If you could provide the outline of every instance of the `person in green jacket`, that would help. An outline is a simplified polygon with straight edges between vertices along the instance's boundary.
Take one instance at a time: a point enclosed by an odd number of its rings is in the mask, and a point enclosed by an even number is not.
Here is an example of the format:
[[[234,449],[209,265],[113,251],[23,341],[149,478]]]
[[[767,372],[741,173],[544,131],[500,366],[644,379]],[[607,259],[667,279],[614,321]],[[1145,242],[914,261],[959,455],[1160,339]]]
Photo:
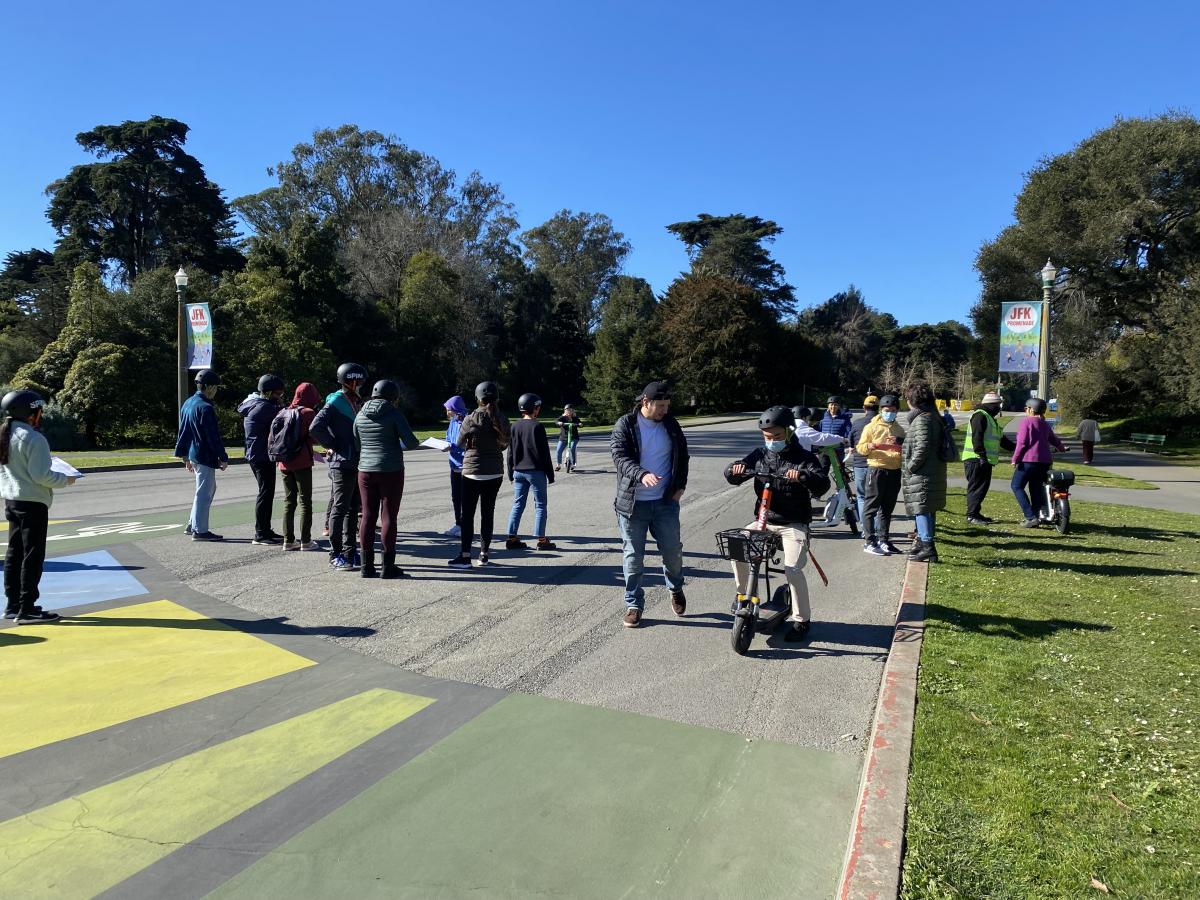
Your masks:
[[[402,497],[404,484],[404,450],[415,450],[419,443],[405,417],[398,408],[400,389],[398,382],[384,378],[375,384],[369,401],[365,403],[354,419],[353,433],[358,459],[358,483],[362,513],[359,535],[362,556],[361,577],[401,578],[405,574],[395,565],[397,526],[397,516]],[[375,530],[382,511],[381,545],[383,562],[381,573],[375,569]]]
[[[937,511],[945,508],[947,491],[947,462],[943,448],[943,421],[937,411],[932,390],[926,382],[918,381],[910,387],[906,395],[911,411],[909,416],[906,437],[902,445],[902,481],[906,510],[916,521],[917,540],[907,559],[913,561],[938,562],[938,556],[934,541]]]
[[[44,611],[37,604],[46,551],[49,509],[55,488],[75,484],[75,478],[53,471],[48,442],[39,432],[44,410],[44,400],[35,392],[26,390],[10,391],[0,402],[4,418],[0,428],[0,495],[4,497],[9,536],[4,569],[6,604],[4,617],[19,624],[37,624],[57,621],[60,617],[55,613]]]

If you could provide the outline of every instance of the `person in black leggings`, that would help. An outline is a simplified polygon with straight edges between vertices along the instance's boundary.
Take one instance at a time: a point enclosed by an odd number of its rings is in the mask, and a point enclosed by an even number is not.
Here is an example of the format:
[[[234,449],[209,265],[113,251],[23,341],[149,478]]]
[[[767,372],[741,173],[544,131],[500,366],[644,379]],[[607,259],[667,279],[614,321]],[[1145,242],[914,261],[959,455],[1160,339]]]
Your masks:
[[[448,562],[451,567],[468,568],[472,565],[471,552],[474,535],[474,520],[477,507],[480,511],[480,554],[473,564],[480,567],[489,565],[489,551],[493,535],[496,498],[504,476],[503,452],[509,443],[510,427],[508,420],[498,411],[498,386],[493,382],[483,382],[476,387],[478,408],[466,417],[462,423],[457,442],[465,451],[462,474],[462,505],[460,554]]]

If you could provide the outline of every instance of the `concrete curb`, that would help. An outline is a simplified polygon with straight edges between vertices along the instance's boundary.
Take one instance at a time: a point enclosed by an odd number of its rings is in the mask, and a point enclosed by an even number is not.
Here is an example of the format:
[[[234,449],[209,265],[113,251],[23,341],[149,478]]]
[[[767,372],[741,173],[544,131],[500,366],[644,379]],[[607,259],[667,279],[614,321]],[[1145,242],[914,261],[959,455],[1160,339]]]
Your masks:
[[[840,900],[877,900],[899,896],[903,853],[908,780],[910,769],[919,663],[923,637],[928,564],[908,562],[892,645],[882,678],[868,754],[863,769],[862,784],[838,894]]]

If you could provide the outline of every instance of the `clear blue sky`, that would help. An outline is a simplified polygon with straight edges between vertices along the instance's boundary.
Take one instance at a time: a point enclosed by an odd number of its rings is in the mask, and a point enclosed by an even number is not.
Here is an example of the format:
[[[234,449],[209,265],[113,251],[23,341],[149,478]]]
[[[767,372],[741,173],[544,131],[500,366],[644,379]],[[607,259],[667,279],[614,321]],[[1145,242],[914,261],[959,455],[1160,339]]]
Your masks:
[[[1115,118],[1200,110],[1199,5],[1163,2],[1143,10],[1108,2],[854,4],[677,2],[329,2],[70,3],[8,4],[0,37],[6,131],[0,143],[0,253],[52,244],[43,189],[86,157],[73,141],[77,131],[159,113],[190,124],[189,148],[231,199],[271,184],[265,170],[318,127],[350,123],[387,132],[462,172],[474,169],[501,185],[527,228],[562,208],[606,212],[635,247],[625,269],[662,290],[687,263],[682,247],[662,226],[704,212],[753,214],[776,220],[786,229],[773,248],[804,306],[821,301],[853,281],[871,304],[908,323],[965,317],[979,290],[972,262],[978,246],[1008,224],[1023,174],[1043,156],[1062,152]]]

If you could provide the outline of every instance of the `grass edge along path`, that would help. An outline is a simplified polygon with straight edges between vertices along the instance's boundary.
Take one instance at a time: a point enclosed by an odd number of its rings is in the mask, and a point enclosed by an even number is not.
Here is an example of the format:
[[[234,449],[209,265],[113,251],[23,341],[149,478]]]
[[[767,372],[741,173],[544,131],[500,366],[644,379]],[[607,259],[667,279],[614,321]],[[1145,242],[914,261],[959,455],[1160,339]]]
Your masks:
[[[1074,503],[1072,533],[1065,537],[1040,529],[1028,533],[1007,524],[987,531],[961,527],[964,493],[953,490],[938,542],[943,562],[930,569],[910,782],[902,897],[1058,898],[1067,896],[1200,897],[1200,707],[1200,516],[1094,503]],[[1006,497],[1007,508],[995,511],[1016,523],[1016,504]]]

